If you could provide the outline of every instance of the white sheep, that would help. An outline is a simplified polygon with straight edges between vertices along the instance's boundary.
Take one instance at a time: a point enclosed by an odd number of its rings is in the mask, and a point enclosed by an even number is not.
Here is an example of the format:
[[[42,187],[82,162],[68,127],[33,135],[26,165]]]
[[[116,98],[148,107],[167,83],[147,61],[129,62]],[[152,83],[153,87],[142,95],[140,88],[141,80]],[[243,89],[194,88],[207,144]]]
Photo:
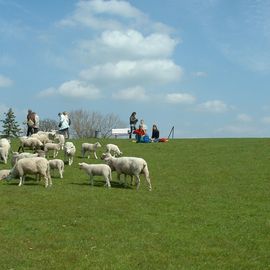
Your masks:
[[[68,157],[68,165],[72,165],[73,161],[73,158],[75,154],[76,150],[76,149],[75,145],[71,142],[66,142],[64,147],[64,151],[65,161]]]
[[[14,166],[16,162],[20,159],[24,158],[39,157],[45,157],[45,152],[42,150],[37,150],[37,153],[22,152],[22,153],[17,152],[13,152],[12,155],[11,161],[11,165]]]
[[[63,178],[64,168],[64,161],[60,159],[51,159],[53,160],[49,160],[50,170],[53,171],[55,170],[53,169],[57,169],[59,172],[60,178]]]
[[[56,132],[54,131],[48,132],[42,131],[38,131],[38,132],[31,135],[30,137],[36,138],[40,140],[43,144],[50,142],[54,139]]]
[[[0,159],[2,159],[5,164],[7,163],[10,147],[11,147],[10,144],[9,140],[5,138],[1,138],[3,139],[0,139]]]
[[[112,171],[116,171],[118,180],[120,181],[120,175],[122,174],[126,175],[135,176],[137,185],[137,190],[139,189],[140,183],[140,174],[144,174],[145,178],[148,183],[149,189],[151,192],[152,188],[147,163],[144,159],[136,157],[114,157],[107,153],[102,155],[102,159],[104,159],[106,163],[110,166]]]
[[[19,153],[22,148],[23,153],[24,151],[24,147],[27,147],[33,149],[31,150],[36,150],[43,147],[43,143],[37,138],[33,137],[29,137],[23,136],[24,137],[19,137],[20,142],[20,146],[18,150]]]
[[[39,175],[40,178],[44,176],[45,182],[45,187],[51,186],[52,184],[50,173],[50,169],[48,160],[46,158],[42,157],[34,157],[30,158],[25,158],[18,160],[11,170],[10,173],[6,179],[8,180],[15,177],[19,177],[20,178],[19,187],[23,184],[25,180],[25,176],[28,174],[33,175]]]
[[[81,148],[82,157],[84,157],[85,153],[88,152],[89,152],[88,156],[88,160],[90,157],[90,152],[93,152],[95,157],[95,159],[99,159],[98,158],[96,154],[97,148],[101,147],[101,144],[98,142],[97,142],[93,144],[89,143],[82,143],[82,150]]]
[[[0,180],[2,180],[6,178],[10,173],[10,170],[8,169],[2,169],[4,170],[0,170]]]
[[[51,142],[47,143],[44,146],[44,150],[47,157],[48,153],[49,150],[53,150],[53,158],[57,157],[58,153],[59,152],[61,147],[59,143],[49,143]]]
[[[120,150],[118,146],[114,144],[107,144],[106,147],[107,152],[106,150],[106,152],[114,155],[115,156],[121,156],[123,154]]]
[[[105,185],[109,188],[111,187],[110,181],[112,180],[111,171],[111,167],[105,164],[89,164],[82,162],[84,163],[79,163],[79,168],[85,171],[90,177],[90,181],[93,187],[93,176],[104,176],[106,183]]]
[[[55,136],[55,140],[58,141],[61,147],[61,150],[64,150],[65,138],[66,137],[62,134],[56,134]]]

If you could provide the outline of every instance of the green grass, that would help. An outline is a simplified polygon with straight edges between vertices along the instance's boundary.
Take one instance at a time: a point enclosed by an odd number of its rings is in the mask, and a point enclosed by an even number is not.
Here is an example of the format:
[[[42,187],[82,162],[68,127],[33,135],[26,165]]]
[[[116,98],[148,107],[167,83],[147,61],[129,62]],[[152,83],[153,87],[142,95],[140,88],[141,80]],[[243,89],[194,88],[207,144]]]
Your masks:
[[[0,184],[0,269],[208,269],[270,269],[269,241],[270,227],[270,156],[269,151],[270,143],[269,139],[213,139],[171,140],[167,143],[139,144],[133,143],[128,140],[99,140],[103,145],[109,142],[116,143],[125,155],[142,157],[148,162],[153,189],[150,193],[145,180],[141,176],[141,185],[138,192],[134,186],[123,187],[117,183],[115,172],[111,189],[105,189],[102,178],[96,177],[95,186],[91,188],[87,175],[78,169],[78,163],[82,161],[97,163],[102,161],[82,159],[79,154],[82,141],[75,141],[77,148],[77,155],[72,166],[66,166],[63,180],[53,176],[53,188],[44,189],[44,182],[37,183],[32,176],[28,178],[24,186],[18,187],[18,180],[4,181]],[[17,141],[12,142],[13,150],[17,150]],[[10,165],[0,164],[0,170]]]

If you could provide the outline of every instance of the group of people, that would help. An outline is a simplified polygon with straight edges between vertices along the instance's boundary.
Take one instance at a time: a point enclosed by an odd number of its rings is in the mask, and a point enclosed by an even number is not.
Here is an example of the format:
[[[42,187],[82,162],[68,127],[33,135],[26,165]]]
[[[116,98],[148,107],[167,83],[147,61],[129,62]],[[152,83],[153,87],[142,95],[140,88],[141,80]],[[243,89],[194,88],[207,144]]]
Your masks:
[[[38,132],[39,130],[39,117],[37,113],[32,111],[30,108],[28,111],[28,113],[26,118],[27,122],[27,136],[31,136],[33,134]],[[71,122],[67,112],[61,112],[63,113],[58,113],[59,119],[58,130],[59,128],[59,133],[64,135],[66,137],[64,138],[69,138],[69,129]]]
[[[136,127],[138,120],[136,117],[136,112],[133,112],[130,116],[130,132],[129,136],[130,140],[132,138],[132,134],[135,134],[135,138],[137,143],[142,142],[159,142],[159,136],[160,136],[158,128],[156,124],[153,124],[152,129],[152,133],[150,138],[148,134],[147,133],[147,125],[145,124],[143,119],[140,120],[138,128],[136,128]]]

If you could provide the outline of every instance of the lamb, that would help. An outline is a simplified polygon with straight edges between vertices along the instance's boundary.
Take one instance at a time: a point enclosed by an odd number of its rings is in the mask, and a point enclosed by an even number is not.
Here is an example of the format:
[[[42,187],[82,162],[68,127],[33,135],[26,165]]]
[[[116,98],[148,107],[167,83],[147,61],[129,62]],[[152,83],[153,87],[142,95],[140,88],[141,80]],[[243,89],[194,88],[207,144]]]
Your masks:
[[[33,150],[35,150],[39,148],[42,148],[43,146],[42,142],[37,138],[33,137],[29,137],[23,136],[24,137],[19,137],[20,142],[21,144],[19,148],[18,147],[18,152],[20,152],[21,148],[24,153],[24,147],[28,147],[32,149]]]
[[[76,149],[75,145],[71,142],[66,142],[64,148],[64,153],[65,159],[68,158],[68,165],[72,165],[73,161],[73,158],[75,154],[76,150]]]
[[[34,175],[38,175],[41,177],[39,178],[44,177],[45,181],[45,187],[51,186],[52,184],[50,173],[50,168],[49,163],[47,159],[43,157],[34,157],[30,158],[25,158],[18,160],[11,170],[7,178],[6,179],[8,180],[15,177],[19,176],[20,180],[19,185],[20,187],[24,183],[26,174]]]
[[[13,152],[12,154],[11,165],[14,166],[17,161],[23,158],[38,157],[45,157],[45,152],[41,150],[38,150],[37,153],[22,152],[22,153],[17,152]]]
[[[55,137],[55,141],[56,139],[59,143],[62,151],[63,149],[64,151],[65,138],[66,137],[62,134],[56,134]]]
[[[93,176],[97,176],[96,175],[100,176],[104,176],[106,182],[105,187],[106,185],[109,189],[111,186],[110,181],[112,180],[111,171],[111,167],[105,164],[89,164],[82,162],[84,163],[79,163],[79,168],[85,171],[90,177],[90,181],[93,187]]]
[[[107,164],[111,167],[112,171],[116,171],[118,180],[120,181],[120,175],[123,174],[133,176],[135,176],[137,185],[137,190],[139,189],[140,183],[140,179],[139,175],[144,173],[145,178],[148,183],[149,189],[150,192],[152,189],[147,163],[144,159],[136,157],[117,157],[119,158],[114,157],[107,153],[102,155],[102,159],[104,159]]]
[[[113,153],[114,156],[121,156],[123,154],[120,150],[118,146],[114,144],[107,144],[106,147],[107,153]]]
[[[95,159],[99,159],[98,158],[96,154],[97,148],[101,147],[101,144],[98,142],[94,143],[96,144],[84,143],[82,145],[82,150],[81,148],[82,157],[84,157],[85,153],[88,152],[89,152],[88,159],[90,158],[90,152],[93,152],[95,157]]]
[[[11,146],[10,147],[10,143],[8,139],[4,138],[0,139],[0,159],[2,159],[5,165],[7,163],[9,151]]]
[[[54,171],[54,169],[57,169],[59,171],[60,177],[61,178],[63,178],[64,167],[64,163],[63,160],[59,159],[52,159],[54,160],[49,160],[49,162],[50,170]]]
[[[3,180],[4,179],[9,175],[10,171],[9,169],[2,169],[4,170],[0,170],[0,180]]]
[[[53,158],[57,157],[59,151],[61,147],[60,144],[56,143],[46,143],[44,146],[44,150],[46,154],[47,157],[47,155],[49,150],[53,150]]]

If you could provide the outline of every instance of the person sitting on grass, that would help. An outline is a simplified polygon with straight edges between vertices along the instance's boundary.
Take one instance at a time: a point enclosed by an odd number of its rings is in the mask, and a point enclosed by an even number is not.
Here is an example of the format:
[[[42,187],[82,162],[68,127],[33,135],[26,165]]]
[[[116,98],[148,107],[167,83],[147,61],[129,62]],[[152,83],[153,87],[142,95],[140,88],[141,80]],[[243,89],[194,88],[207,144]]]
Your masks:
[[[155,123],[152,127],[152,132],[151,141],[154,142],[159,142],[159,131],[156,124]]]
[[[144,130],[142,125],[139,125],[139,128],[133,131],[134,135],[135,133],[135,138],[137,143],[142,142],[144,142],[144,139],[143,141],[145,134],[146,136],[145,130]]]

